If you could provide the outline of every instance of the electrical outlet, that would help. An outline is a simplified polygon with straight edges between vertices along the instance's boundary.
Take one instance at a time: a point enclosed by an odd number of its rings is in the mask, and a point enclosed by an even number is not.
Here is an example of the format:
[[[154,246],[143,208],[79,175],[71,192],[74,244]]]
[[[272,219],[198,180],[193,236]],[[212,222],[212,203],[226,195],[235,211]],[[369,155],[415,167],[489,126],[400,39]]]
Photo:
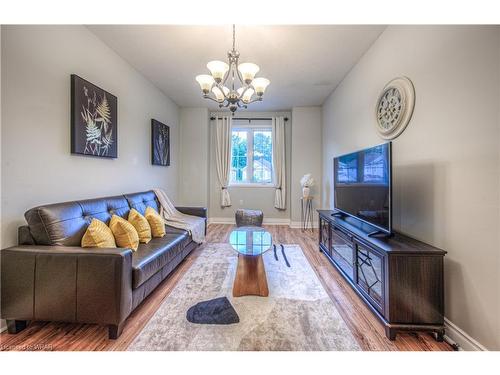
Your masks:
[[[243,205],[243,200],[239,200],[240,207],[241,206]]]

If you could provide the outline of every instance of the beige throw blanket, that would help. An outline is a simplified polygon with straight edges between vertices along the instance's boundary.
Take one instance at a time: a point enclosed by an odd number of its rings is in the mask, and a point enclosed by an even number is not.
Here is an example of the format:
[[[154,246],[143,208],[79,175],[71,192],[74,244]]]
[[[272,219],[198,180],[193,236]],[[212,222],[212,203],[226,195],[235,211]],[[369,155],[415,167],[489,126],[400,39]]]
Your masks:
[[[160,189],[153,189],[160,203],[160,215],[164,218],[167,225],[188,231],[191,235],[194,242],[199,243],[203,243],[205,239],[205,219],[195,216],[184,214],[178,211],[169,199],[165,192]]]

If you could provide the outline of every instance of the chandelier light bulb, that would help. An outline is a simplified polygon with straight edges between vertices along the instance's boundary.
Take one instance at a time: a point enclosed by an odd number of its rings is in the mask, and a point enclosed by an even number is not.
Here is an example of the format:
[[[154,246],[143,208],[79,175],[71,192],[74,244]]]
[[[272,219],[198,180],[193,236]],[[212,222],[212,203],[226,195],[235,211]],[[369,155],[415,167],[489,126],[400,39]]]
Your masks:
[[[242,76],[242,77],[246,84],[250,84],[260,69],[258,65],[251,63],[243,63],[238,65],[238,69]]]
[[[251,88],[248,88],[244,93],[242,98],[241,98],[244,103],[247,104],[250,102],[251,98],[255,91]],[[239,96],[241,96],[245,88],[242,87],[237,90]]]
[[[223,86],[222,89],[222,91],[219,87],[215,86],[211,89],[214,94],[218,102],[223,102],[225,98],[225,94],[226,96],[228,95],[230,91],[227,87]]]
[[[218,83],[220,83],[229,69],[229,65],[226,63],[222,61],[209,61],[211,62],[207,63],[207,67],[211,73],[214,80]]]
[[[201,89],[205,95],[209,93],[214,83],[214,79],[211,75],[203,74],[204,75],[200,75],[196,76],[196,80],[199,84],[201,88]]]
[[[256,92],[258,96],[262,96],[264,93],[267,87],[270,83],[270,81],[269,80],[265,78],[259,77],[260,78],[256,78],[252,81],[252,85]]]

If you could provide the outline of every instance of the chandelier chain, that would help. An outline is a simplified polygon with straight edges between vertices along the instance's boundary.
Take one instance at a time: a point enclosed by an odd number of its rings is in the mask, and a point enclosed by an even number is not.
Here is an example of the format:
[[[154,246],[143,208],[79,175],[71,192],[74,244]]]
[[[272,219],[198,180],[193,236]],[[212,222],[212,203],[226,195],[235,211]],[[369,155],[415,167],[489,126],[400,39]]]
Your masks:
[[[233,24],[233,43],[232,48],[234,52],[235,49],[235,24]]]

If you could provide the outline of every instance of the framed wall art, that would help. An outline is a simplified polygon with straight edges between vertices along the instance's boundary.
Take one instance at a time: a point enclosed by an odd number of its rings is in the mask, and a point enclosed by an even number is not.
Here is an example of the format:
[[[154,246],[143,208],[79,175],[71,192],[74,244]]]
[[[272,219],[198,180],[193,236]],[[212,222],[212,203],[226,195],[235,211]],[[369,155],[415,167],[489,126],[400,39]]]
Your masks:
[[[71,78],[71,153],[98,157],[117,158],[117,97],[76,75],[72,73]]]
[[[153,165],[168,166],[170,165],[170,130],[168,126],[152,118],[151,123],[151,137],[152,163]]]

